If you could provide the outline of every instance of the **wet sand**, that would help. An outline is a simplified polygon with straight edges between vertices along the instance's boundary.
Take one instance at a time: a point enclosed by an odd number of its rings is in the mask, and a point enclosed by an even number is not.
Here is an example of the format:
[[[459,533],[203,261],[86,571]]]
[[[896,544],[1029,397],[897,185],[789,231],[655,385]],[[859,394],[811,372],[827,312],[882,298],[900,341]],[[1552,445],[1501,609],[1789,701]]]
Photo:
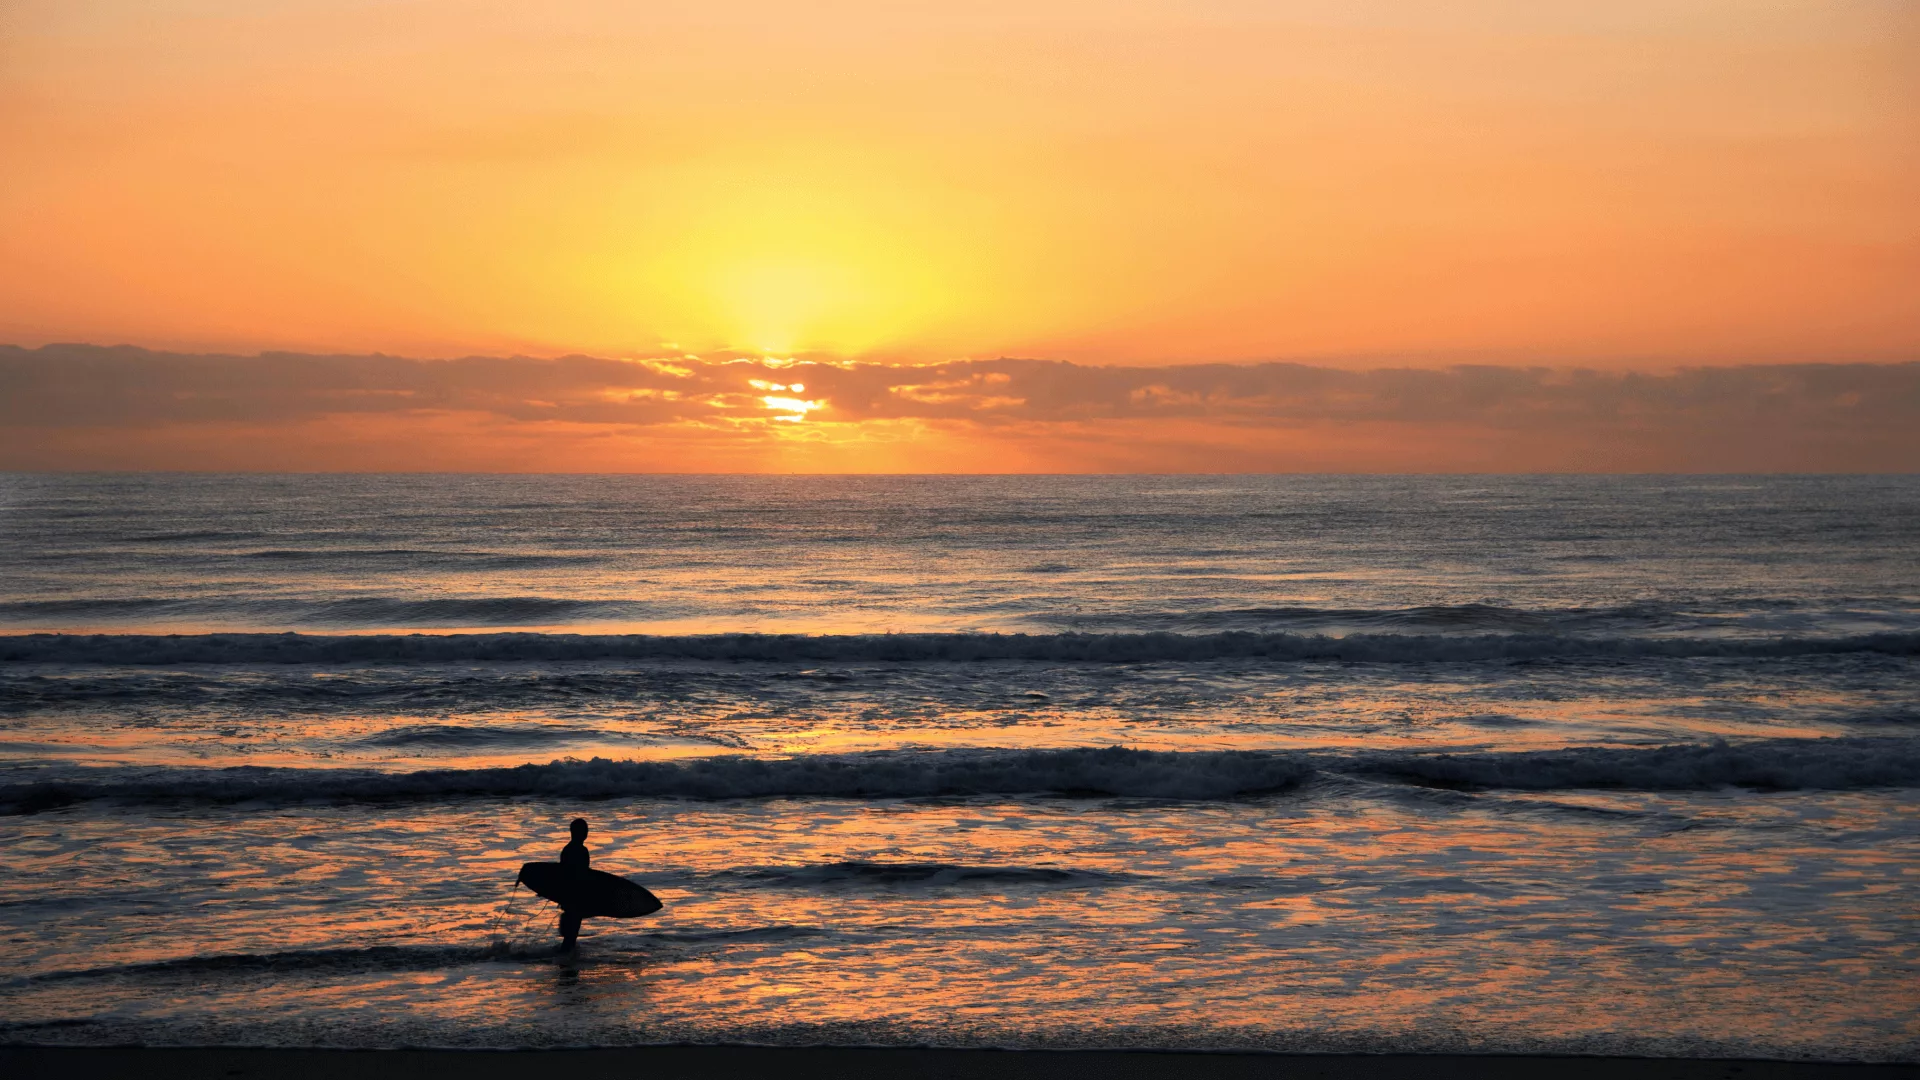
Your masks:
[[[787,1080],[860,1080],[902,1077],[932,1080],[1453,1080],[1855,1080],[1920,1080],[1920,1064],[1872,1065],[1733,1060],[1570,1057],[1411,1055],[1287,1055],[1275,1054],[661,1046],[617,1049],[513,1051],[65,1048],[0,1047],[0,1074],[15,1080],[259,1078],[263,1080],[386,1080],[390,1078],[450,1078],[492,1080],[564,1077],[568,1080],[699,1080],[741,1077],[781,1077]]]

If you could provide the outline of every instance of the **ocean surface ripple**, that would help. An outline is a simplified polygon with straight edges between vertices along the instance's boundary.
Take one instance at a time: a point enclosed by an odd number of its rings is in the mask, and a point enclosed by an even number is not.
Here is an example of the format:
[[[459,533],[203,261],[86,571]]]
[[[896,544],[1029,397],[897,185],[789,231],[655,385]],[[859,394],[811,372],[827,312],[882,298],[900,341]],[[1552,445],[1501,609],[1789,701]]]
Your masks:
[[[479,1048],[709,1042],[1653,1055],[1920,1061],[1920,929],[1920,477],[681,477],[0,475],[0,1030],[0,1042]],[[522,863],[554,859],[575,815],[590,819],[593,865],[646,884],[666,906],[645,920],[589,919],[576,954],[557,953],[556,909],[515,883]]]

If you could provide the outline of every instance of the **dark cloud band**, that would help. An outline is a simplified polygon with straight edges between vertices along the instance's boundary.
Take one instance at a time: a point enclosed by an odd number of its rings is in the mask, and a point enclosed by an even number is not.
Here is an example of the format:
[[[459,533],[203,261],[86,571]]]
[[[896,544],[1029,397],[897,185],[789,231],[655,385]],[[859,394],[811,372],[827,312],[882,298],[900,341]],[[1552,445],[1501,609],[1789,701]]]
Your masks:
[[[36,349],[0,347],[0,422],[39,427],[131,427],[229,422],[289,422],[343,414],[480,413],[506,420],[644,426],[683,421],[765,421],[805,416],[808,422],[895,419],[962,420],[985,426],[1038,422],[1179,418],[1247,425],[1384,422],[1532,428],[1547,425],[1662,427],[1671,425],[1833,427],[1898,434],[1920,428],[1920,363],[1763,365],[1693,368],[1657,373],[1490,366],[1348,370],[1285,363],[1104,367],[1005,358],[916,366],[864,363],[671,360],[631,361],[585,357],[418,360],[380,355],[262,354],[254,357],[166,353],[128,347],[52,345]]]

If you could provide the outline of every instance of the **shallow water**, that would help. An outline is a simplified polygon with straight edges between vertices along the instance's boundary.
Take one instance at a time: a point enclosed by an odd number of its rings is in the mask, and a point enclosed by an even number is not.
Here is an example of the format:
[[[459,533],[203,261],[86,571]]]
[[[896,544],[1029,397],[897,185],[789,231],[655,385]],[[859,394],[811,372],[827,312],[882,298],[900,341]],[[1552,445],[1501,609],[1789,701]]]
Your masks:
[[[15,635],[0,644],[0,893],[0,1038],[14,1041],[498,1046],[693,1041],[1587,1051],[1902,1060],[1920,1058],[1920,554],[1920,481],[1909,479],[11,477],[0,481],[0,618]],[[511,886],[520,862],[553,858],[575,813],[592,818],[595,865],[636,877],[668,905],[646,921],[590,920],[577,958],[552,955],[553,909]]]

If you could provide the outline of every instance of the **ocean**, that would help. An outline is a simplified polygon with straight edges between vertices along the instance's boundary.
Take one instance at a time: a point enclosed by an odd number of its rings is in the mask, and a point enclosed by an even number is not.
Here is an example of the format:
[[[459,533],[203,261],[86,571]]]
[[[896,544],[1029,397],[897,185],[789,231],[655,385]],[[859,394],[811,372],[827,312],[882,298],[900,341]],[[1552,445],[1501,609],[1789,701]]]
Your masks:
[[[1064,477],[12,475],[0,477],[0,1043],[507,1047],[706,1043],[1581,1053],[1920,1061],[1920,477]],[[555,859],[575,815],[589,818],[594,865],[639,880],[667,905],[647,920],[589,920],[576,956],[556,955],[556,910],[513,884],[521,862]]]

